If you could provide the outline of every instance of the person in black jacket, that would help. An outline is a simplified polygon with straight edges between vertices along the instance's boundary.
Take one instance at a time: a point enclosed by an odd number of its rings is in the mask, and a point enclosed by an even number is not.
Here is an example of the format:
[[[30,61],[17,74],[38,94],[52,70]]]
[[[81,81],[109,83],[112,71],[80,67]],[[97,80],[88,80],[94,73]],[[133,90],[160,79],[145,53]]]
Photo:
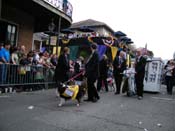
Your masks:
[[[69,57],[70,49],[68,47],[64,47],[63,52],[58,59],[58,60],[55,71],[55,76],[56,82],[60,82],[64,83],[64,82],[68,81],[69,77],[69,68],[70,70],[69,61]]]
[[[97,90],[100,91],[102,86],[102,83],[104,83],[105,89],[107,93],[108,91],[108,86],[107,79],[108,67],[107,56],[105,55],[103,55],[103,57],[99,64],[99,75],[97,85]]]
[[[98,54],[96,50],[97,49],[97,45],[95,44],[91,44],[91,48],[90,46],[92,52],[89,58],[86,63],[85,68],[85,75],[87,78],[88,94],[88,99],[84,100],[86,101],[90,101],[95,102],[100,98],[98,94],[97,90],[95,86],[95,83],[97,79],[99,74],[98,75],[99,71],[99,58]]]
[[[116,90],[115,94],[120,94],[120,90],[123,76],[123,74],[122,74],[125,69],[126,71],[126,66],[127,68],[126,64],[125,53],[124,51],[118,51],[116,56],[113,62],[113,66],[114,70],[113,71],[113,75],[115,80],[116,86]]]
[[[140,101],[143,97],[143,91],[144,83],[143,85],[145,73],[146,59],[142,54],[142,51],[141,50],[137,50],[136,53],[135,69],[136,74],[135,75],[135,80],[137,92],[138,98]]]

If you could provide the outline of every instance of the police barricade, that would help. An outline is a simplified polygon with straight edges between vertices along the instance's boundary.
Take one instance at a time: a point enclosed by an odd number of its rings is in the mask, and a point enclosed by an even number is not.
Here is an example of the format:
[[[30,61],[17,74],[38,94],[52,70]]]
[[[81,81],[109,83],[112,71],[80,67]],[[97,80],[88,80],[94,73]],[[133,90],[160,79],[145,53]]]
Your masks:
[[[49,83],[50,85],[55,83],[54,80],[54,69],[52,68],[47,68],[42,66],[24,65],[3,64],[0,64],[0,87],[1,89],[9,87],[13,87],[14,88],[18,87],[31,88],[35,90],[35,88],[48,88]]]

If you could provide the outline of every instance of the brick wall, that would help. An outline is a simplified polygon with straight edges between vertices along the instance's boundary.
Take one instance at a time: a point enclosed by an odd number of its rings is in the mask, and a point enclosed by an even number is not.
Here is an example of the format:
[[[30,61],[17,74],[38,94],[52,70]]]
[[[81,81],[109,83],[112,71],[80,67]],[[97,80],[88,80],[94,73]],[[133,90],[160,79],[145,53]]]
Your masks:
[[[7,5],[3,5],[2,10],[2,18],[17,25],[18,29],[17,45],[19,46],[21,45],[25,45],[26,47],[26,51],[28,52],[31,48],[32,50],[33,29],[34,31],[34,17],[29,14],[26,13],[15,8],[11,7]]]

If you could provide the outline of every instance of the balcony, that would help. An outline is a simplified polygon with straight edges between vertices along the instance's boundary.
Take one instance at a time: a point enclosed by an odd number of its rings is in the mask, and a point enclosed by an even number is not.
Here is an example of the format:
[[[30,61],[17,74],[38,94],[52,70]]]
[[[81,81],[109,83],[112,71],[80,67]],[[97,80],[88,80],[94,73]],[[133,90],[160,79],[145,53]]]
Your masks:
[[[67,28],[71,25],[72,21],[72,12],[73,8],[70,2],[67,1],[66,3],[61,0],[25,0],[21,1],[17,0],[2,0],[2,18],[5,19],[12,21],[12,18],[15,19],[16,15],[11,16],[13,15],[8,14],[10,8],[10,11],[13,10],[12,12],[18,12],[18,14],[26,12],[25,13],[29,15],[33,20],[34,18],[34,32],[40,32],[45,31],[48,29],[47,27],[51,20],[52,19],[54,19],[55,24],[58,25],[57,23],[59,23],[59,19],[61,16],[61,28]]]
[[[71,18],[72,18],[72,12],[73,8],[70,2],[66,1],[67,2],[63,2],[63,0],[42,0],[44,1],[56,9],[63,12],[68,16]],[[39,0],[32,0],[36,2]]]

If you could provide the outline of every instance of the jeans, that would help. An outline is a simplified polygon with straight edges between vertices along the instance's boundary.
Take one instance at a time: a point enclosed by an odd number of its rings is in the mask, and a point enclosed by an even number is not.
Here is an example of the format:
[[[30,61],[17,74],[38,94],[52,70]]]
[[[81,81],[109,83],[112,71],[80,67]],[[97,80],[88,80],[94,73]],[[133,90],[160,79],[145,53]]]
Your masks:
[[[7,72],[7,65],[5,64],[0,64],[0,84],[6,84]]]

